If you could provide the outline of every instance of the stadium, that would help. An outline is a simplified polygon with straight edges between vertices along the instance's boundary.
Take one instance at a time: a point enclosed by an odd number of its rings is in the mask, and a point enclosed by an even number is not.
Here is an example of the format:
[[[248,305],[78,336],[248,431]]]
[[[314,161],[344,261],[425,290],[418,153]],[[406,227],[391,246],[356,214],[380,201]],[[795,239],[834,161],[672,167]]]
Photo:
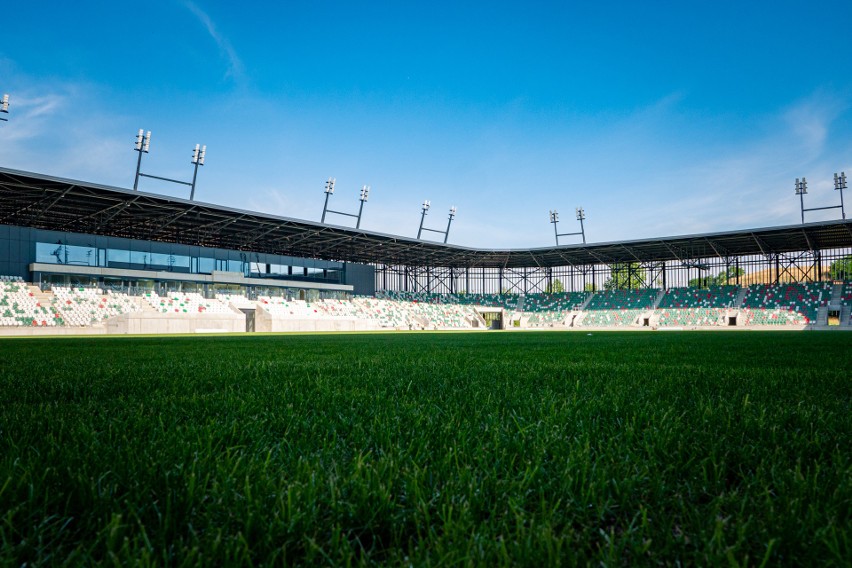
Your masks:
[[[3,168],[0,172],[0,335],[3,358],[0,383],[0,564],[282,565],[554,565],[598,562],[602,565],[751,563],[843,565],[849,554],[850,454],[849,396],[852,223],[845,220],[653,239],[508,250],[477,249],[235,209],[189,200]]]
[[[150,3],[15,3],[5,11],[0,62],[0,566],[230,567],[285,566],[515,567],[520,566],[849,566],[852,552],[852,229],[843,201],[852,153],[851,37],[837,27],[852,17],[850,2],[821,5],[577,3],[259,3],[250,9],[212,0]],[[364,182],[356,209],[336,210],[331,174]],[[570,199],[578,207],[561,223],[555,209]]]
[[[842,220],[708,234],[530,249],[484,250],[231,209],[210,204],[0,168],[0,238],[5,252],[0,263],[4,284],[2,328],[4,333],[135,333],[453,329],[548,329],[819,328],[852,326],[852,282],[848,273],[852,256],[852,221]]]

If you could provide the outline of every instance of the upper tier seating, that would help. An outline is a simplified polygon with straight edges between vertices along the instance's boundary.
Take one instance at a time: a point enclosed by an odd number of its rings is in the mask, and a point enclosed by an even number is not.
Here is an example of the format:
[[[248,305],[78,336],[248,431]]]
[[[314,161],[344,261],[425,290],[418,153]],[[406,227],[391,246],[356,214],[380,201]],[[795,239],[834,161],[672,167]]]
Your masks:
[[[744,299],[742,307],[746,317],[745,325],[801,325],[815,322],[819,307],[827,305],[831,295],[831,284],[823,282],[816,283],[787,283],[749,286],[748,291]]]
[[[524,311],[536,313],[547,312],[567,312],[579,309],[588,297],[589,293],[585,292],[561,292],[563,293],[541,294],[526,294],[524,304]]]
[[[502,308],[508,311],[514,311],[517,307],[520,297],[518,294],[490,294],[467,293],[463,294],[448,294],[447,296],[452,299],[451,303],[465,305],[498,308]]]
[[[705,288],[669,288],[657,308],[663,309],[670,308],[724,308],[731,307],[736,299],[739,287],[730,285],[716,285]]]
[[[659,290],[654,288],[649,288],[645,289],[635,289],[605,290],[596,293],[585,309],[588,310],[643,310],[652,309]]]

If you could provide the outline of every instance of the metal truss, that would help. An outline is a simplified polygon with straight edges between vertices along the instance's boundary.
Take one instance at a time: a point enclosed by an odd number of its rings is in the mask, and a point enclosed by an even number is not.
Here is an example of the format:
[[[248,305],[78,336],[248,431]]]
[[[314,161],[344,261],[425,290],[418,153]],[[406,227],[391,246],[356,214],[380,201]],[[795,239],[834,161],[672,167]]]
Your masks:
[[[371,264],[384,267],[403,266],[412,274],[412,288],[433,288],[420,282],[433,278],[435,287],[457,289],[462,275],[469,280],[473,270],[493,270],[494,278],[511,290],[538,291],[551,285],[556,273],[547,270],[567,267],[572,278],[591,274],[593,281],[615,263],[637,263],[645,268],[650,282],[660,280],[660,263],[688,263],[701,259],[713,259],[713,266],[730,265],[730,260],[749,256],[776,257],[781,267],[782,254],[812,260],[821,251],[852,248],[852,220],[827,221],[800,225],[676,237],[525,249],[479,249],[426,241],[233,209],[184,199],[0,168],[0,223],[50,230],[137,239],[328,260]]]

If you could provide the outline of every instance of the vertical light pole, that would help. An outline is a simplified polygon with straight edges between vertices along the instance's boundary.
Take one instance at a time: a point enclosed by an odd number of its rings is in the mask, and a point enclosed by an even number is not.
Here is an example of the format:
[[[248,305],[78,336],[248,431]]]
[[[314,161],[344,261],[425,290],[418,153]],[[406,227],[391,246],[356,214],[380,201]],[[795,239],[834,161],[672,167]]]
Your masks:
[[[196,182],[198,170],[199,167],[204,165],[204,163],[206,152],[206,145],[204,145],[199,148],[199,144],[196,144],[191,161],[194,165],[194,170],[191,188],[190,200],[194,200],[194,196],[196,187]]]
[[[8,114],[9,104],[9,95],[5,93],[0,101],[0,113]],[[0,116],[0,121],[8,121],[8,119],[4,117]]]
[[[804,225],[804,212],[805,210],[803,201],[803,197],[807,192],[807,185],[806,178],[803,177],[800,182],[799,178],[796,178],[795,183],[795,193],[800,196],[801,221]]]
[[[448,239],[448,236],[451,224],[456,214],[457,210],[456,206],[451,206],[449,213],[449,218],[448,223],[443,242],[446,244]]]
[[[581,228],[581,232],[583,244],[586,244],[586,241],[584,231],[584,226],[583,222],[585,218],[585,213],[583,207],[577,207],[575,210],[577,219],[580,223]]]
[[[834,183],[835,187],[834,189],[840,191],[840,199],[841,205],[842,219],[846,220],[844,203],[843,196],[843,190],[847,188],[847,181],[845,172],[841,172],[840,177],[836,172],[834,175]]]
[[[558,218],[558,210],[550,210],[550,222],[553,223],[556,242],[556,245],[559,246],[558,236],[559,237],[557,228]]]
[[[370,186],[364,185],[361,190],[359,199],[361,203],[360,204],[359,210],[357,218],[356,229],[360,228],[361,217],[362,215],[364,204],[368,199],[370,190]]]
[[[429,200],[424,200],[422,207],[422,213],[419,230],[418,231],[417,239],[420,239],[422,233],[424,221],[431,204]]]
[[[139,153],[138,157],[133,190],[138,191],[138,183],[140,174],[142,154],[150,152],[149,151],[151,135],[151,131],[148,131],[146,135],[143,129],[139,129],[136,140],[134,149]]]
[[[329,198],[334,192],[335,178],[330,177],[326,182],[324,191],[325,193],[325,200],[321,222],[324,223],[326,215],[328,202]]]

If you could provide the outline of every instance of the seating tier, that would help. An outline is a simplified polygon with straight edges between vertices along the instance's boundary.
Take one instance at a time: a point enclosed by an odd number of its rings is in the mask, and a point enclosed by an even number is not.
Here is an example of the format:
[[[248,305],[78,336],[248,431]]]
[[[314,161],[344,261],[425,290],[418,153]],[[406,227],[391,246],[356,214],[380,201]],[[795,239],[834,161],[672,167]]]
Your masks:
[[[739,287],[730,285],[718,285],[705,288],[686,287],[682,288],[669,288],[657,308],[663,309],[670,308],[722,308],[731,307],[736,299]]]
[[[831,283],[819,282],[817,283],[787,283],[764,285],[753,285],[749,287],[742,306],[746,314],[746,322],[752,322],[756,325],[783,325],[779,321],[787,321],[791,324],[807,324],[815,321],[819,307],[827,305],[831,296]],[[789,312],[791,316],[784,318],[780,317],[781,312]]]
[[[588,310],[644,310],[653,308],[655,300],[660,290],[653,288],[641,289],[605,290],[596,293],[585,309]]]

